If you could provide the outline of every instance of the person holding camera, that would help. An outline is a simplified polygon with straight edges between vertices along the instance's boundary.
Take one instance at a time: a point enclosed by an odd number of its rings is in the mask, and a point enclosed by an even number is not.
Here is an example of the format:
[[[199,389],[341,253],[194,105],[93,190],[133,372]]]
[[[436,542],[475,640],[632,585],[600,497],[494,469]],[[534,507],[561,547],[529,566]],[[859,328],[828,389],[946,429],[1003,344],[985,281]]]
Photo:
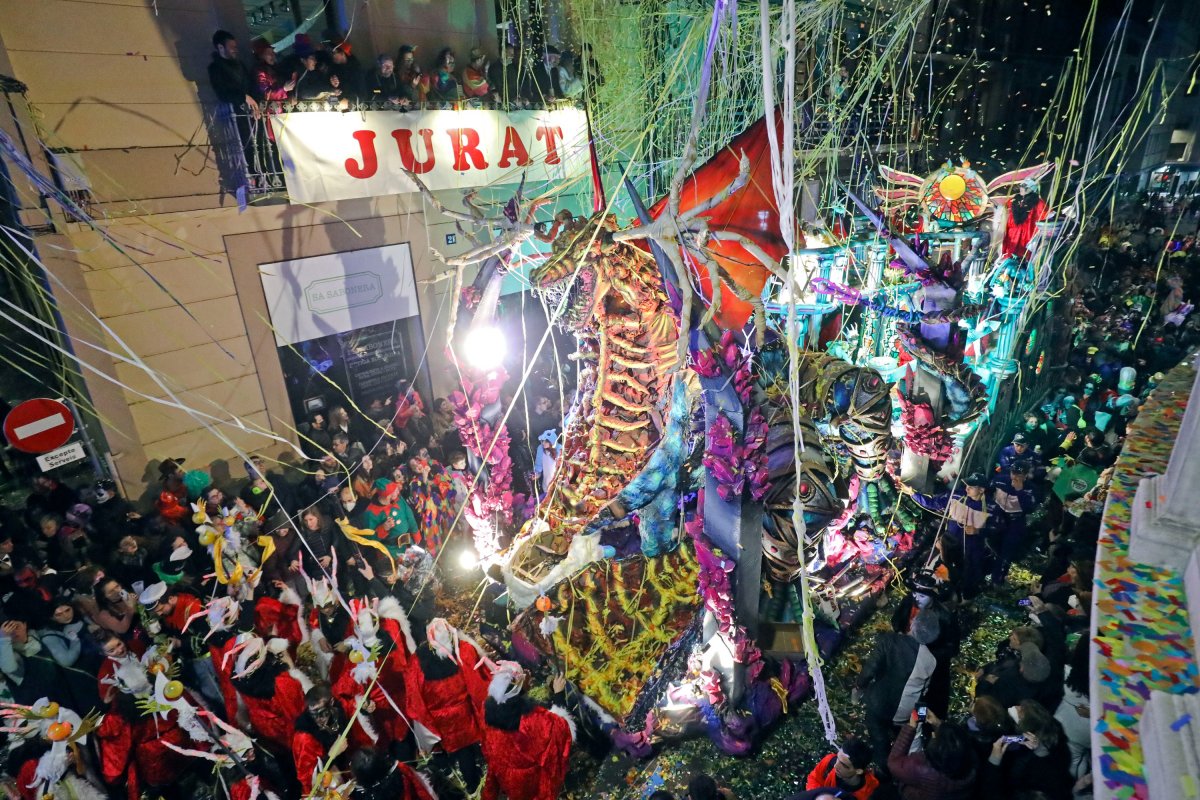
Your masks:
[[[888,757],[888,768],[903,800],[969,800],[976,797],[975,790],[977,771],[969,734],[962,726],[951,722],[943,722],[924,705],[912,710],[906,725],[901,729]],[[933,732],[922,749],[910,752],[919,728],[927,724]]]
[[[982,797],[988,800],[1012,797],[1022,792],[1041,791],[1051,798],[1071,798],[1075,780],[1071,773],[1071,755],[1061,724],[1037,701],[1025,700],[1017,705],[1017,734],[999,737],[994,743],[990,757],[982,768]]]

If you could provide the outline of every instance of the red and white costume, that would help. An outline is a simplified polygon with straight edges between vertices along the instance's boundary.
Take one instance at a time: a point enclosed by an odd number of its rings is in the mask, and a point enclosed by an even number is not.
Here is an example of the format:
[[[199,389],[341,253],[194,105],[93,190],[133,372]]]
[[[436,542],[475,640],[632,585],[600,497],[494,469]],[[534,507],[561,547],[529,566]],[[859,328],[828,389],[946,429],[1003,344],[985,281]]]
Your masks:
[[[95,734],[99,745],[101,776],[105,783],[114,786],[124,786],[129,800],[137,800],[147,788],[166,786],[175,782],[186,767],[186,758],[167,746],[186,747],[188,738],[178,723],[178,713],[173,710],[164,717],[157,715],[141,716],[134,705],[133,694],[150,694],[152,690],[143,670],[140,682],[134,673],[140,666],[135,658],[126,657],[122,659],[106,659],[106,666],[118,690]],[[103,689],[107,690],[112,687],[106,684]]]
[[[573,738],[573,725],[564,711],[533,706],[524,709],[515,728],[495,726],[489,719],[490,714],[505,711],[504,707],[524,702],[519,696],[524,674],[519,665],[501,661],[489,687],[489,697],[485,704],[484,723],[482,727],[482,749],[488,769],[482,795],[483,800],[497,800],[502,793],[509,800],[554,800],[559,796],[567,771],[568,759]]]
[[[1024,259],[1028,254],[1028,246],[1037,230],[1037,223],[1046,219],[1049,212],[1048,206],[1042,198],[1031,191],[1034,201],[1024,200],[1031,195],[1017,195],[1009,199],[1006,204],[1007,216],[1001,248],[1002,256],[1013,256]]]
[[[464,637],[444,620],[439,618],[432,620],[427,628],[427,646],[437,658],[457,665],[457,669],[445,677],[431,678],[421,667],[419,657],[411,658],[409,693],[418,701],[410,703],[414,719],[427,727],[439,737],[441,746],[448,754],[481,742],[482,712],[494,666],[469,639]]]
[[[271,656],[286,658],[287,640],[273,639],[269,644],[253,634],[244,634],[235,648],[225,658],[236,654],[237,658],[232,675],[232,682],[247,712],[251,729],[270,750],[281,755],[289,752],[296,721],[305,709],[305,692],[312,687],[306,676],[296,670],[288,670],[285,665]]]
[[[410,693],[405,686],[409,676],[409,660],[415,646],[406,616],[395,599],[388,596],[373,606],[353,601],[352,606],[355,634],[344,642],[350,649],[347,665],[334,680],[331,690],[347,715],[353,717],[362,696],[371,687],[368,699],[376,706],[370,716],[374,726],[361,714],[357,715],[365,734],[382,746],[388,743],[405,739],[409,735]]]

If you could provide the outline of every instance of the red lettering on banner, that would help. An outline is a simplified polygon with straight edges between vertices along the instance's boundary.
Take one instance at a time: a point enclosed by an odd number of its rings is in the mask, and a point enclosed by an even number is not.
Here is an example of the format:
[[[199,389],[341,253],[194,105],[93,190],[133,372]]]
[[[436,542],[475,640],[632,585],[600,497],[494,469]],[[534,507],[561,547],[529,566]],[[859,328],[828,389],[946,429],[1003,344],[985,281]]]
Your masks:
[[[480,148],[480,137],[479,132],[472,128],[450,128],[447,132],[450,137],[454,155],[454,164],[453,169],[457,171],[465,171],[473,167],[467,164],[468,156],[475,169],[482,170],[487,169],[488,165]]]
[[[413,145],[413,131],[406,129],[392,130],[392,136],[396,140],[402,164],[404,169],[418,175],[430,172],[435,167],[435,155],[433,149],[433,131],[429,129],[420,129],[416,132],[421,136],[426,156],[419,164],[416,160]]]
[[[550,164],[556,164],[561,163],[561,159],[558,153],[557,144],[557,140],[563,138],[563,132],[561,127],[539,126],[536,130],[536,138],[540,140],[545,139],[547,153],[545,163]]]
[[[351,177],[362,179],[368,179],[376,174],[378,167],[378,159],[374,144],[375,132],[368,130],[358,130],[351,135],[358,143],[361,154],[361,166],[352,158],[347,158],[345,162],[345,169]]]
[[[512,160],[516,159],[517,166],[528,166],[531,162],[527,149],[516,129],[509,125],[505,131],[505,136],[501,154],[497,166],[501,168],[507,168]]]

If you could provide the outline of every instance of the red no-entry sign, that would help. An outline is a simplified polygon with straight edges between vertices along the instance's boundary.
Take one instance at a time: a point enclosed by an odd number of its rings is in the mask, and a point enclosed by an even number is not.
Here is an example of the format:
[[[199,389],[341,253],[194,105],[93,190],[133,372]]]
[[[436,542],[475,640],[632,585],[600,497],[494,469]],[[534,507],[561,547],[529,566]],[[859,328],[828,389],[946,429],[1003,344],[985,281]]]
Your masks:
[[[20,403],[4,418],[3,431],[10,445],[23,452],[35,454],[46,453],[62,446],[68,441],[75,428],[74,418],[69,408],[60,401],[46,398],[37,398]]]

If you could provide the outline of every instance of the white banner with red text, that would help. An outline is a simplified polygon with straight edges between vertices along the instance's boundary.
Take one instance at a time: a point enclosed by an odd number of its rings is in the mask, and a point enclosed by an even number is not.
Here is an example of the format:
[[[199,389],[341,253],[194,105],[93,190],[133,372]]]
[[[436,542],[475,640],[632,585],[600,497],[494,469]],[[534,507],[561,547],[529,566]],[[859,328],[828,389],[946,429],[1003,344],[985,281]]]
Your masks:
[[[416,174],[432,190],[460,189],[521,182],[523,176],[532,183],[569,181],[590,175],[586,117],[582,109],[567,109],[508,112],[485,110],[326,112],[291,112],[270,117],[282,159],[287,189],[292,202],[303,203],[371,197],[417,192],[417,188],[402,169]]]

